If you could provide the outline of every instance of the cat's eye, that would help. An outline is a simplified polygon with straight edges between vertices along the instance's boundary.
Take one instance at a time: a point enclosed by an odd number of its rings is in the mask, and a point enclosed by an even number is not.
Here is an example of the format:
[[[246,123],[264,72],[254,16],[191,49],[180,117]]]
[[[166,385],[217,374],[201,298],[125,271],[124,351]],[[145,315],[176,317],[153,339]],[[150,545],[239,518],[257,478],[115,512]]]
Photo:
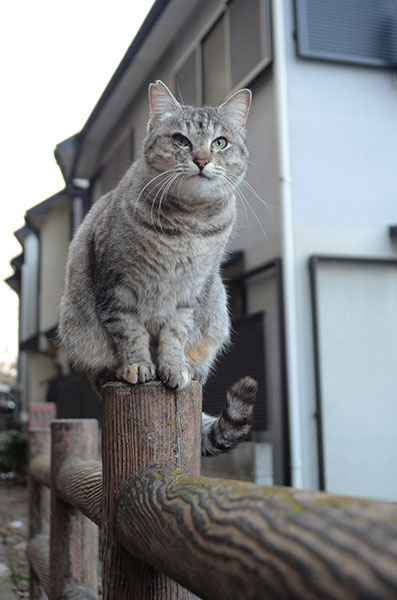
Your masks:
[[[179,133],[176,133],[172,135],[172,137],[173,141],[179,146],[185,148],[190,148],[191,144],[188,138],[183,135]]]
[[[221,150],[225,148],[227,146],[228,142],[226,138],[224,137],[219,137],[213,141],[211,145],[213,149]]]

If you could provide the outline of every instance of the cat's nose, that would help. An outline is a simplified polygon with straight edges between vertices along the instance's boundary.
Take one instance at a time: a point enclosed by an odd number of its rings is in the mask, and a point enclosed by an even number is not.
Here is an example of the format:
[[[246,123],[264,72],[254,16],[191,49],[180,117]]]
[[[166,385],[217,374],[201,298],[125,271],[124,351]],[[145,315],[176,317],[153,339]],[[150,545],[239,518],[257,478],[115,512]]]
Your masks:
[[[198,158],[193,161],[196,165],[197,165],[201,172],[208,163],[210,162],[209,159],[205,158]]]

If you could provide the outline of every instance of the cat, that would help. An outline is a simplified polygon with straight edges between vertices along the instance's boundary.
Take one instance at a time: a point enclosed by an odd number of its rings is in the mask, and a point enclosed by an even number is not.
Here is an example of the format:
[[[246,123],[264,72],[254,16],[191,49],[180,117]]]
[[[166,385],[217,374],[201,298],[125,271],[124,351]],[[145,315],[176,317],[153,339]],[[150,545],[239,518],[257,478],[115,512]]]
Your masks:
[[[234,191],[245,174],[248,154],[245,138],[245,125],[251,102],[251,92],[247,89],[240,90],[218,107],[196,107],[181,105],[164,83],[159,80],[149,86],[150,115],[141,158],[131,165],[117,187],[96,201],[75,234],[69,248],[64,292],[61,300],[59,335],[61,344],[74,365],[85,373],[98,392],[102,383],[114,379],[135,384],[158,379],[171,388],[182,389],[194,379],[204,384],[217,356],[229,341],[230,325],[226,294],[220,275],[220,267],[236,216],[236,201]],[[212,455],[232,449],[246,436],[251,426],[257,383],[247,375],[230,387],[222,413],[219,417],[202,415],[202,455]]]

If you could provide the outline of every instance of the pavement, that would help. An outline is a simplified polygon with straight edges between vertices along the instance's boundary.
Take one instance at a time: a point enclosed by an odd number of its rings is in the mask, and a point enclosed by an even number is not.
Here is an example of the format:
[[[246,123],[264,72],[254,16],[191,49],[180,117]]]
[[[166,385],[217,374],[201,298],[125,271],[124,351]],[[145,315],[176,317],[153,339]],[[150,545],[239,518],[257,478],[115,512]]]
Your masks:
[[[18,600],[29,598],[29,567],[26,555],[26,550],[28,534],[28,492],[27,487],[11,485],[4,485],[0,483],[0,600]]]
[[[7,563],[8,562],[7,557],[6,550],[3,542],[0,537],[0,600],[16,600],[16,596],[14,592],[11,577],[11,571]]]

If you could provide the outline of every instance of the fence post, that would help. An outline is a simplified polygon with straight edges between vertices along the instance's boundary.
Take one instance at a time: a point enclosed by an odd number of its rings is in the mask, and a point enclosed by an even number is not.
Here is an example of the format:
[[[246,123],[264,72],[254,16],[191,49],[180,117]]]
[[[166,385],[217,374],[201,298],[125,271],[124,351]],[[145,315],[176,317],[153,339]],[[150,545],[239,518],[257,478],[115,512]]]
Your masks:
[[[134,558],[116,541],[114,532],[115,500],[122,483],[142,469],[153,466],[181,467],[191,473],[199,474],[201,447],[201,386],[196,382],[181,391],[172,391],[157,381],[133,386],[111,381],[103,387],[103,411],[102,452],[103,476],[103,524],[102,529],[103,551],[103,600],[129,600],[134,597],[143,600],[191,600],[196,596],[158,571]]]
[[[96,459],[98,454],[98,422],[93,419],[60,419],[52,422],[51,481],[51,514],[50,559],[51,587],[50,600],[59,600],[67,585],[81,585],[91,589],[95,595],[98,589],[98,531],[97,526],[79,511],[62,500],[56,492],[57,478],[62,464],[75,458],[87,460]]]
[[[49,489],[43,486],[35,480],[29,472],[28,484],[29,506],[29,540],[33,539],[37,534],[44,533],[49,533],[50,499],[50,494]],[[28,465],[40,455],[50,455],[51,438],[49,426],[46,428],[40,428],[30,429],[28,433]],[[29,577],[30,585],[30,596],[31,600],[44,600],[46,596],[34,569],[30,566],[30,573]]]

